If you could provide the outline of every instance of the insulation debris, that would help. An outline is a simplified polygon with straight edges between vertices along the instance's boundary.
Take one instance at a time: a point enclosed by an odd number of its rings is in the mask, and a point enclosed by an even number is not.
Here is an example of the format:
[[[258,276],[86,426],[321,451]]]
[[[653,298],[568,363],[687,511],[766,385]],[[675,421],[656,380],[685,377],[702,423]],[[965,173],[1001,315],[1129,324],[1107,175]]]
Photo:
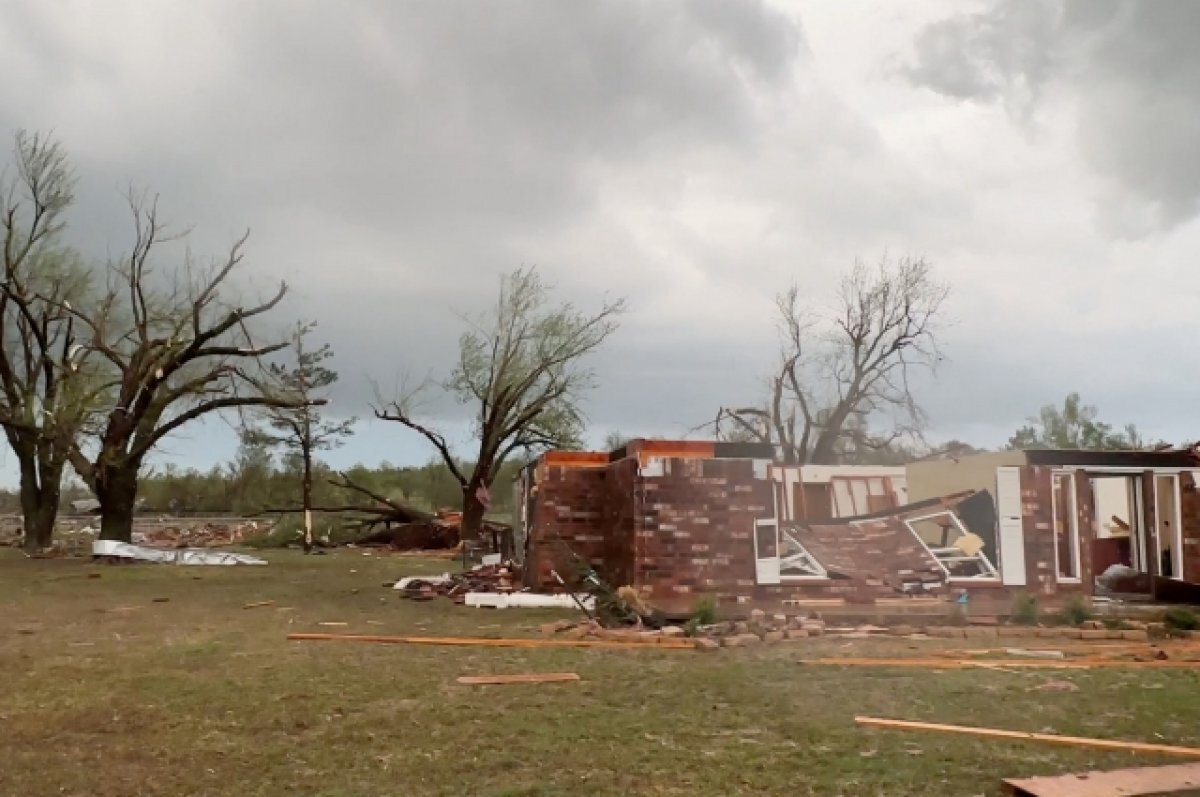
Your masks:
[[[183,565],[268,565],[266,560],[251,555],[220,551],[197,549],[179,549],[163,550],[110,540],[95,540],[92,545],[92,558],[101,558],[116,561],[125,560],[142,561]]]

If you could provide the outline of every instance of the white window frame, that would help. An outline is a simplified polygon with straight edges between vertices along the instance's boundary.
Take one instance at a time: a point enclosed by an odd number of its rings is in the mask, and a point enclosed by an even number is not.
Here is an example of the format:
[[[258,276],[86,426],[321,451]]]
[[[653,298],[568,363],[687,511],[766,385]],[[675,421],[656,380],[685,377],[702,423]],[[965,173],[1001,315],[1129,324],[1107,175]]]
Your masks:
[[[905,518],[904,523],[914,537],[938,564],[949,582],[977,582],[981,581],[994,582],[1000,579],[999,569],[990,561],[982,550],[975,556],[950,556],[951,551],[957,549],[935,548],[929,546],[914,527],[915,522],[948,516],[961,534],[970,533],[955,513],[949,510],[941,510],[936,512],[914,517]],[[952,575],[944,562],[973,561],[983,565],[986,572],[973,576]]]
[[[1183,580],[1183,564],[1182,512],[1181,503],[1182,495],[1181,482],[1179,473],[1167,474],[1155,473],[1154,481],[1155,521],[1156,521],[1155,538],[1156,567],[1161,566],[1162,556],[1162,540],[1159,531],[1161,507],[1159,483],[1160,478],[1170,478],[1172,483],[1174,513],[1170,520],[1173,525],[1172,553],[1172,574],[1161,574],[1173,580]],[[1178,576],[1174,575],[1176,570],[1180,572]]]
[[[1051,496],[1052,530],[1057,534],[1056,528],[1059,517],[1055,486],[1055,481],[1060,477],[1066,477],[1070,483],[1069,497],[1070,509],[1070,546],[1075,576],[1063,576],[1060,569],[1058,540],[1055,535],[1054,544],[1055,578],[1057,583],[1077,584],[1082,582],[1081,544],[1078,513],[1077,485],[1074,471],[1056,470],[1051,472]]]
[[[780,563],[780,575],[781,581],[790,582],[799,582],[828,579],[828,572],[815,556],[810,553],[792,534],[784,530],[777,523],[776,528],[777,535],[776,542],[777,557]],[[816,572],[800,575],[786,573],[783,568],[785,561],[807,560],[808,566]],[[784,536],[800,550],[786,558],[782,555],[783,541]]]

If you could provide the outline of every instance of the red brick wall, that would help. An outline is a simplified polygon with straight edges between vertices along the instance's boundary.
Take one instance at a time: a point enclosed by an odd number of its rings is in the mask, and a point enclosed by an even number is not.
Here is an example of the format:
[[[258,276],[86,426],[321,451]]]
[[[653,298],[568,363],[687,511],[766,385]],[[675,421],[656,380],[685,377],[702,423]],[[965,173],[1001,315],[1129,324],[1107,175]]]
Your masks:
[[[1183,541],[1183,575],[1185,581],[1200,583],[1200,490],[1193,472],[1180,473],[1182,533]]]
[[[634,567],[636,555],[638,518],[642,510],[641,487],[638,481],[638,458],[625,458],[608,466],[605,476],[606,508],[606,536],[603,567],[598,570],[615,586],[632,585],[634,576]]]
[[[550,572],[555,569],[567,580],[574,574],[573,560],[562,544],[597,568],[603,568],[605,562],[607,530],[607,498],[604,467],[575,467],[543,463],[536,467],[536,493],[529,531],[529,539],[524,577],[527,586],[550,591],[559,586]]]
[[[755,478],[753,461],[737,459],[661,459],[662,475],[640,477],[642,509],[637,538],[634,584],[648,596],[660,600],[691,601],[706,593],[726,598],[754,592],[755,565],[752,532],[754,519],[772,515],[771,482]]]

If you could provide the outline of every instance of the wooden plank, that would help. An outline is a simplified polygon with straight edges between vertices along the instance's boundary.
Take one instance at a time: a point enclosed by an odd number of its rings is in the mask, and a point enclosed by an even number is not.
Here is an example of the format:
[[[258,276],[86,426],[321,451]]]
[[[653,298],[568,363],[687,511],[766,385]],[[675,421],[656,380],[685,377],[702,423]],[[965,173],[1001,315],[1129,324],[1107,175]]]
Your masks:
[[[589,648],[612,649],[675,650],[695,650],[692,642],[661,638],[651,643],[596,640],[502,639],[459,637],[423,637],[313,633],[289,633],[286,638],[292,641],[346,641],[397,644],[464,646],[523,648]]]
[[[1002,668],[1079,670],[1097,668],[1128,669],[1200,669],[1200,661],[1189,660],[1137,661],[1086,658],[1059,660],[980,659],[964,660],[928,658],[832,658],[802,659],[796,660],[798,664],[857,667],[895,667],[929,669]]]
[[[1007,795],[1034,797],[1148,797],[1152,795],[1166,795],[1184,792],[1200,793],[1200,764],[1178,764],[1158,767],[1145,767],[1106,771],[1100,771],[1018,779],[1004,779],[1002,783]]]
[[[977,727],[866,717],[856,717],[855,722],[864,726],[891,729],[934,731],[956,733],[994,738],[1004,738],[1100,749],[1200,758],[1200,748],[1186,747],[1159,744],[1100,739]]]
[[[504,674],[480,676],[462,676],[456,679],[457,683],[475,685],[498,685],[502,684],[572,682],[581,680],[578,674],[573,672],[557,673]]]

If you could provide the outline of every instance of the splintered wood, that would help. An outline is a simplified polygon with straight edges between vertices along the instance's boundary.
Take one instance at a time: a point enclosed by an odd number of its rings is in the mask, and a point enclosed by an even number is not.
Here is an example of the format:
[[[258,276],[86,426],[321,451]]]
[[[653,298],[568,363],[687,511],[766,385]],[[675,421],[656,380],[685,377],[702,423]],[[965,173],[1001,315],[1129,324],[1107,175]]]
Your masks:
[[[1200,794],[1200,764],[1180,764],[1166,766],[1134,768],[1109,771],[1097,771],[1051,776],[1003,780],[1004,793],[1013,797],[1132,797],[1177,794]]]
[[[479,676],[462,676],[456,679],[458,684],[481,685],[523,684],[536,683],[573,682],[581,680],[579,674],[572,672],[546,673],[506,674]]]
[[[868,717],[855,717],[855,722],[861,725],[889,729],[935,731],[998,738],[1045,742],[1054,744],[1110,750],[1200,758],[1200,748],[1058,735],[987,728]]]

